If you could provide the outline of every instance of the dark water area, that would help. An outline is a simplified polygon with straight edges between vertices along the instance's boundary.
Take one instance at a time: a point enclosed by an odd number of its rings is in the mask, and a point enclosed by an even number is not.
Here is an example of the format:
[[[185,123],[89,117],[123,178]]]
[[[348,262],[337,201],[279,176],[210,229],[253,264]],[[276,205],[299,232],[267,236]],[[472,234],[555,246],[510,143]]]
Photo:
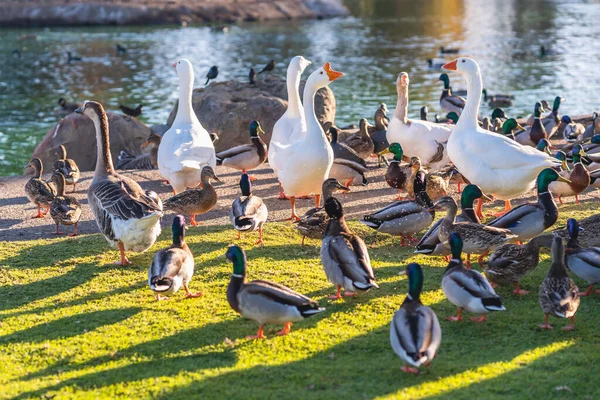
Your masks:
[[[396,104],[395,78],[403,70],[410,74],[410,113],[416,116],[421,106],[428,105],[431,114],[441,113],[438,101],[442,85],[438,80],[440,70],[428,68],[426,60],[432,58],[451,60],[453,56],[442,57],[437,53],[440,46],[459,47],[462,55],[474,57],[481,66],[485,86],[491,92],[512,93],[516,99],[514,105],[506,110],[509,115],[525,115],[531,113],[535,102],[541,99],[552,100],[557,94],[565,98],[560,112],[575,115],[600,110],[598,67],[600,63],[600,2],[565,2],[541,0],[466,0],[462,1],[346,0],[352,17],[314,21],[278,21],[233,25],[225,32],[218,26],[104,27],[0,30],[0,51],[4,61],[0,71],[0,175],[20,174],[39,140],[59,120],[57,100],[61,97],[78,102],[90,99],[102,102],[108,110],[118,111],[118,103],[131,105],[144,104],[144,113],[139,119],[150,125],[165,122],[177,96],[177,78],[171,64],[179,58],[190,58],[196,71],[196,87],[203,86],[209,66],[219,65],[219,80],[246,80],[249,67],[260,68],[273,58],[277,60],[276,74],[284,75],[290,57],[299,54],[314,62],[308,70],[327,61],[347,75],[330,85],[337,98],[337,125],[356,123],[363,117],[371,118],[379,102],[386,102],[391,110]],[[68,64],[66,54],[68,50],[82,57],[82,61]],[[458,76],[450,76],[456,90],[466,86]],[[128,48],[127,54],[117,56],[115,50],[116,42]],[[540,57],[540,46],[545,46],[553,54]],[[20,59],[12,53],[16,48],[22,53]],[[481,113],[489,114],[492,110],[484,106]]]

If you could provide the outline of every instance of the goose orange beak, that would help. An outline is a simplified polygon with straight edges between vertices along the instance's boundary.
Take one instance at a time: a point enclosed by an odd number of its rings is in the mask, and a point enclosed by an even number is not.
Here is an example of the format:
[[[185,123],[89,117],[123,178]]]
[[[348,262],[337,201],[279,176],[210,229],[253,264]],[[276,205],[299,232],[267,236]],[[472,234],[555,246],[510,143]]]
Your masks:
[[[329,62],[326,62],[323,67],[323,68],[327,74],[331,82],[339,78],[344,75],[344,73],[333,70]]]
[[[459,60],[456,60],[452,61],[443,65],[442,68],[443,69],[447,70],[456,71],[457,67],[457,61]]]

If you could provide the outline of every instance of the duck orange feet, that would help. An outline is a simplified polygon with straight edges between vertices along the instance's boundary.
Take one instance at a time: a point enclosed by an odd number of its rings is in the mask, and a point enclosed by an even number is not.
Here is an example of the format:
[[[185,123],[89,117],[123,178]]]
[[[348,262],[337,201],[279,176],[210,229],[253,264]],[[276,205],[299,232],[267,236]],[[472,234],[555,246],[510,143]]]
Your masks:
[[[456,316],[450,316],[445,318],[449,321],[455,322],[459,322],[463,320],[462,313],[462,308],[459,308]]]
[[[469,319],[473,322],[479,323],[487,321],[487,319],[485,315],[483,315],[479,317],[472,317]]]
[[[335,295],[332,295],[328,296],[328,299],[334,300],[338,300],[342,298],[341,293],[341,285],[337,285],[337,290]]]
[[[266,339],[266,337],[264,334],[264,329],[263,325],[260,325],[259,329],[256,335],[254,335],[246,336],[246,339]]]
[[[275,334],[279,336],[284,336],[290,333],[292,324],[291,322],[287,322],[286,324],[285,322],[284,328],[280,331],[279,331]]]
[[[401,368],[401,370],[404,372],[410,374],[415,374],[415,375],[419,374],[419,369],[412,367],[406,366],[406,365]]]

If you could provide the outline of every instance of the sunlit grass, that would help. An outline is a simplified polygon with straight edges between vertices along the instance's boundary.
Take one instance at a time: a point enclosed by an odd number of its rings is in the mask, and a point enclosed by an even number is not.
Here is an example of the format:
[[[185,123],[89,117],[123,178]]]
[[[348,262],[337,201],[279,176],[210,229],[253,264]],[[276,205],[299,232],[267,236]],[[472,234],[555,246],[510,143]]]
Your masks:
[[[441,258],[414,256],[411,249],[399,247],[396,238],[378,234],[352,221],[351,227],[365,237],[381,289],[350,300],[331,302],[325,298],[334,290],[326,281],[319,258],[319,242],[311,241],[303,248],[294,229],[288,223],[270,223],[265,230],[265,248],[253,247],[254,235],[243,236],[240,244],[247,250],[250,279],[261,278],[285,284],[316,299],[327,312],[295,324],[289,337],[275,337],[274,332],[282,327],[268,326],[266,341],[252,342],[243,338],[256,332],[257,324],[240,318],[227,304],[225,293],[232,267],[223,256],[228,245],[237,241],[230,227],[203,227],[188,229],[188,241],[196,259],[196,272],[190,288],[204,292],[203,298],[186,300],[180,292],[165,302],[155,302],[146,285],[147,269],[154,251],[169,244],[170,233],[165,231],[151,252],[132,256],[133,267],[112,266],[117,256],[100,235],[1,244],[0,255],[0,397],[7,398],[130,398],[134,397],[185,398],[352,398],[506,398],[552,398],[556,397],[595,398],[599,396],[597,359],[600,349],[598,330],[600,296],[584,299],[577,315],[577,330],[569,333],[559,330],[544,333],[535,327],[542,319],[536,292],[549,264],[546,252],[538,269],[521,284],[533,293],[523,298],[514,297],[510,288],[501,288],[508,312],[492,314],[487,324],[450,323],[442,319],[455,311],[439,287],[445,264]],[[424,265],[425,285],[422,300],[440,316],[443,333],[442,347],[432,366],[417,377],[404,375],[400,370],[402,364],[389,347],[388,324],[404,298],[407,288],[406,277],[399,274],[410,260]],[[583,216],[594,212],[589,205],[567,206],[561,209],[561,223],[571,215]],[[554,320],[558,328],[566,322]]]

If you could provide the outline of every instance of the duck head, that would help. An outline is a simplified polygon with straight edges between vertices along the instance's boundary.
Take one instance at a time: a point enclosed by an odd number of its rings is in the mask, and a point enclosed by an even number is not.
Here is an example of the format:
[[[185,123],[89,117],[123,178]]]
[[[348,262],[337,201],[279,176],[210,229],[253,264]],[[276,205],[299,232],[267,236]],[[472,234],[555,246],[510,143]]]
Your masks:
[[[562,163],[562,168],[567,171],[569,170],[569,168],[566,159],[566,154],[563,150],[559,151],[555,154],[555,158],[561,161]]]
[[[550,149],[552,148],[552,147],[548,140],[544,138],[542,139],[540,139],[536,147],[536,149],[542,152],[544,152],[550,155],[551,155]]]
[[[364,134],[368,134],[368,127],[371,125],[367,122],[369,121],[365,118],[362,118],[359,122],[359,128],[360,132]]]
[[[449,89],[450,87],[450,81],[448,76],[446,73],[442,73],[439,78],[438,80],[442,81],[444,84],[444,89]]]
[[[593,135],[591,139],[591,143],[596,144],[600,144],[600,134],[596,134],[594,135]]]
[[[543,108],[540,102],[536,102],[534,106],[534,117],[536,118],[540,118],[543,111]]]
[[[322,187],[322,191],[325,199],[329,198],[334,192],[339,191],[350,191],[350,188],[347,187],[342,185],[337,179],[333,178],[328,178],[323,182]]]
[[[450,71],[454,71],[459,72],[465,74],[479,74],[480,70],[479,65],[473,59],[466,57],[461,57],[450,62],[443,65],[442,69]]]
[[[502,108],[495,108],[492,113],[491,116],[492,119],[498,118],[505,119],[507,118],[507,116],[505,112]]]
[[[457,209],[457,204],[455,200],[451,197],[449,196],[445,196],[441,198],[431,207],[431,209],[436,210],[444,210]]]
[[[552,182],[557,181],[567,183],[571,183],[569,180],[559,175],[558,172],[551,168],[546,168],[539,173],[537,180],[538,193],[543,193],[548,191],[548,187]]]
[[[177,215],[173,218],[172,227],[172,236],[173,244],[179,246],[183,245],[184,241],[185,233],[185,217],[181,215]]]
[[[569,235],[569,239],[567,245],[570,249],[579,247],[578,240],[578,235],[583,229],[579,227],[578,221],[573,218],[567,219],[567,230]]]
[[[414,156],[412,157],[411,157],[409,166],[414,170],[420,170],[421,168],[421,162],[419,157],[415,156]]]
[[[64,108],[66,105],[66,100],[63,98],[59,98],[58,103],[60,106]]]
[[[233,274],[239,277],[245,278],[246,274],[246,270],[247,260],[246,255],[243,249],[237,245],[233,245],[228,248],[226,253],[226,257],[233,265]]]
[[[66,149],[64,145],[59,145],[56,150],[55,153],[55,154],[59,160],[64,160],[66,157]]]
[[[463,243],[462,239],[458,233],[456,232],[452,232],[449,237],[448,242],[451,252],[453,261],[454,260],[461,260],[461,255],[463,247]]]
[[[243,196],[249,196],[251,195],[251,191],[252,185],[248,175],[245,173],[243,173],[240,180],[240,188]]]
[[[24,167],[27,168],[33,168],[34,172],[34,177],[39,178],[40,178],[43,172],[43,166],[42,161],[38,158],[34,158],[30,160],[30,162]]]
[[[209,166],[205,166],[202,170],[201,175],[201,181],[205,182],[209,182],[209,180],[213,180],[217,182],[222,183],[222,182],[216,175],[213,169]]]
[[[335,219],[339,220],[339,219],[343,218],[344,215],[343,208],[340,202],[334,197],[330,197],[326,199],[325,204],[325,210],[327,214],[331,219]]]
[[[508,135],[512,134],[515,130],[524,130],[524,128],[518,123],[516,119],[512,118],[509,118],[503,123],[502,128],[503,134]]]
[[[142,149],[149,147],[150,149],[154,148],[158,148],[161,142],[162,138],[162,137],[154,133],[151,133],[148,137],[147,139],[141,146]]]
[[[312,62],[301,56],[294,56],[290,62],[290,67],[294,67],[291,69],[293,69],[297,70],[301,75],[304,71]]]
[[[64,196],[64,188],[66,183],[64,175],[60,172],[56,172],[51,176],[51,180],[54,184],[56,188],[57,196]]]
[[[561,118],[561,123],[567,125],[573,122],[571,118],[567,115],[563,115]]]
[[[555,113],[557,112],[562,102],[566,100],[560,96],[556,96],[553,103],[552,111]]]
[[[461,207],[464,209],[468,208],[472,208],[475,200],[481,198],[485,201],[493,201],[490,197],[484,194],[478,186],[474,184],[468,184],[463,190],[461,194]]]
[[[314,71],[308,78],[306,83],[306,87],[321,88],[327,86],[332,82],[345,75],[342,72],[336,71],[331,68],[331,64],[327,61],[322,67]]]
[[[398,143],[392,143],[388,148],[389,152],[391,152],[394,156],[394,160],[399,162],[402,160],[403,156],[403,150],[400,144]]]
[[[257,138],[259,134],[263,134],[263,136],[265,132],[263,131],[259,122],[255,120],[253,120],[250,124],[249,129],[251,138]]]
[[[388,109],[386,104],[384,103],[380,103],[379,108],[379,109],[383,111],[384,114],[387,114],[389,110]]]
[[[409,291],[407,296],[407,300],[419,300],[422,289],[423,283],[423,274],[422,269],[420,265],[416,263],[412,263],[407,266],[405,273],[408,277],[408,281]]]
[[[457,113],[452,111],[453,112],[448,113],[447,115],[447,119],[452,122],[455,126],[459,119],[459,117]]]
[[[581,157],[583,156],[587,156],[587,153],[585,152],[580,144],[575,144],[572,151],[573,161],[574,164],[581,162]]]

